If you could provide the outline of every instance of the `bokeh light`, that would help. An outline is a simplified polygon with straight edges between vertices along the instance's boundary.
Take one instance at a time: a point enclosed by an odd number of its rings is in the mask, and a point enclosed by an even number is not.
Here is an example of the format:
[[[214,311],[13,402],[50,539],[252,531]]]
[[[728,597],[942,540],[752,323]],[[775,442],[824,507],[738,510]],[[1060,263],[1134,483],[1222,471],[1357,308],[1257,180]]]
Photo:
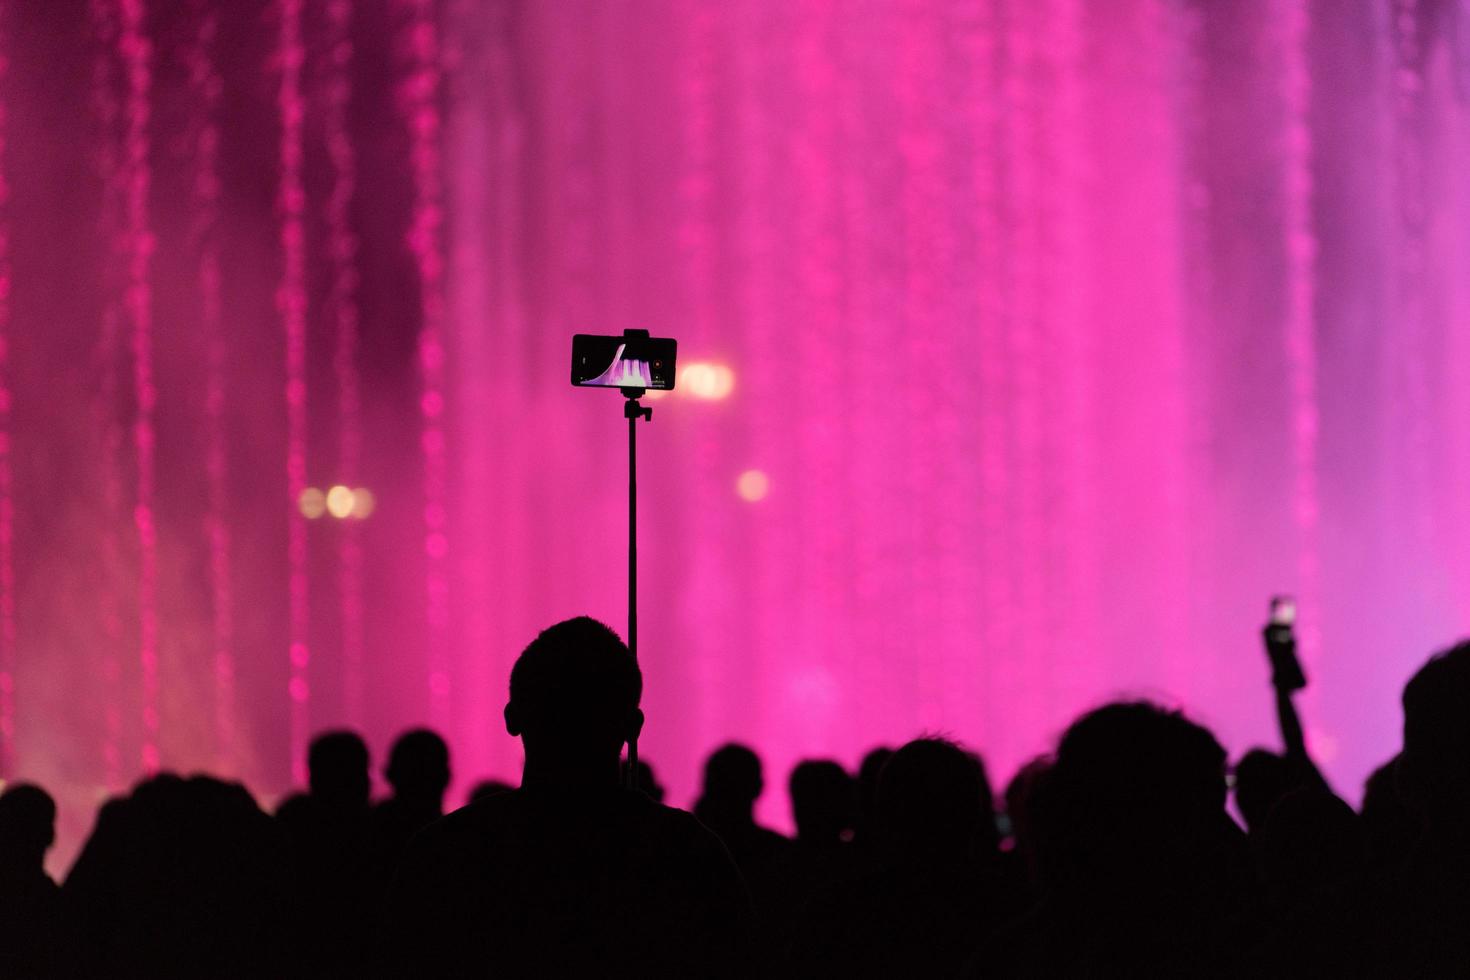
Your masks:
[[[685,366],[680,373],[679,389],[691,397],[707,400],[720,400],[730,396],[734,385],[734,371],[724,364],[695,362]]]
[[[355,495],[351,489],[342,485],[337,485],[330,488],[326,495],[325,503],[327,511],[335,518],[344,519],[353,512]]]
[[[754,503],[763,499],[769,494],[769,479],[765,472],[757,469],[750,469],[741,473],[737,480],[736,489],[738,495],[745,501]]]
[[[365,519],[373,513],[376,503],[374,494],[368,488],[357,488],[353,492],[350,516],[357,519]]]
[[[307,487],[300,493],[298,503],[301,513],[308,519],[314,520],[320,518],[326,511],[326,498],[322,491],[315,487]]]

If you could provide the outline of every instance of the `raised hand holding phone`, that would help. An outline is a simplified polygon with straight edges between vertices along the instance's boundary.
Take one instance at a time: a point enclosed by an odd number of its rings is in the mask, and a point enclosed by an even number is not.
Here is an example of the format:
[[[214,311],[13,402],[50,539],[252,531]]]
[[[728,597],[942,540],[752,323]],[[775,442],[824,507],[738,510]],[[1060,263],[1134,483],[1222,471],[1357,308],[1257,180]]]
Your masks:
[[[1266,650],[1272,669],[1272,684],[1279,692],[1288,693],[1303,689],[1307,686],[1307,680],[1297,655],[1294,628],[1296,617],[1296,601],[1289,596],[1279,595],[1271,599],[1268,620],[1262,631]]]

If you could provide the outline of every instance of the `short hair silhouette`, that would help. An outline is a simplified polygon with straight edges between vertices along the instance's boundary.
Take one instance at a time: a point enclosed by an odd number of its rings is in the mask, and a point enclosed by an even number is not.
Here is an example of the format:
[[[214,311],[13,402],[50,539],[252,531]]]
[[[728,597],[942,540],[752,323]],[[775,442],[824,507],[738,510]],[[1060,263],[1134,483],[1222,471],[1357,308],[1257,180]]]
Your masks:
[[[1423,806],[1432,819],[1449,808],[1458,811],[1470,806],[1470,641],[1465,641],[1433,656],[1410,680],[1403,691],[1404,729],[1403,751],[1399,763],[1400,776],[1410,800]]]
[[[45,855],[54,840],[55,803],[47,792],[34,784],[17,783],[0,793],[0,976],[17,979],[50,977],[62,972],[58,960],[67,944],[62,938],[62,910],[59,890],[44,870]]]
[[[804,843],[836,842],[844,832],[851,830],[855,821],[856,797],[854,780],[839,763],[831,760],[804,760],[793,769],[789,782],[789,791],[798,840]]]
[[[128,796],[108,803],[100,813],[95,828],[62,887],[69,918],[86,942],[76,943],[76,976],[218,977],[281,976],[286,971],[290,942],[276,939],[290,936],[290,880],[284,836],[275,821],[261,811],[243,786],[203,776],[160,774],[138,784]]]
[[[323,732],[313,739],[308,752],[309,786],[314,797],[345,803],[366,805],[371,793],[370,758],[368,749],[363,739],[355,732],[344,730]]]
[[[637,733],[642,721],[638,708],[642,692],[642,673],[627,647],[611,628],[589,617],[583,616],[561,622],[543,631],[528,645],[514,665],[510,677],[510,698],[505,711],[508,732],[524,739],[529,750],[543,746],[559,750],[593,751],[618,747]]]
[[[50,794],[35,784],[19,783],[8,787],[0,797],[0,861],[28,867],[39,866],[55,838],[56,805]]]
[[[399,736],[392,746],[385,776],[397,795],[424,797],[443,794],[450,780],[449,751],[444,739],[434,731],[420,728],[411,730]]]
[[[882,769],[878,785],[877,812],[880,834],[891,854],[905,858],[969,856],[969,850],[981,841],[994,845],[994,819],[992,795],[980,760],[947,738],[923,737],[907,743],[895,752]]]
[[[642,677],[628,649],[610,628],[588,617],[554,624],[531,641],[512,667],[505,718],[508,734],[521,738],[525,750],[520,789],[490,795],[443,817],[416,834],[405,849],[384,917],[388,976],[745,976],[752,931],[750,900],[733,861],[717,837],[689,814],[660,804],[619,782],[621,744],[639,732]]]
[[[1255,833],[1262,828],[1272,807],[1294,787],[1289,763],[1281,755],[1262,748],[1254,748],[1247,752],[1235,766],[1235,801],[1248,829]]]
[[[1088,887],[1105,887],[1125,876],[1157,874],[1191,853],[1199,836],[1216,832],[1225,817],[1225,751],[1211,733],[1178,713],[1145,701],[1116,702],[1087,713],[1072,724],[1059,742],[1055,764],[1045,782],[1045,804],[1035,816],[1043,848],[1043,876]]]
[[[1084,791],[1096,804],[1115,809],[1135,826],[1166,824],[1183,814],[1214,813],[1222,808],[1227,790],[1224,775],[1226,752],[1211,732],[1184,717],[1182,713],[1144,701],[1112,703],[1085,714],[1070,726],[1057,747],[1056,777]]]
[[[702,798],[720,806],[739,806],[747,808],[757,800],[763,791],[764,785],[762,766],[759,756],[747,746],[732,742],[721,746],[708,757],[704,766]]]

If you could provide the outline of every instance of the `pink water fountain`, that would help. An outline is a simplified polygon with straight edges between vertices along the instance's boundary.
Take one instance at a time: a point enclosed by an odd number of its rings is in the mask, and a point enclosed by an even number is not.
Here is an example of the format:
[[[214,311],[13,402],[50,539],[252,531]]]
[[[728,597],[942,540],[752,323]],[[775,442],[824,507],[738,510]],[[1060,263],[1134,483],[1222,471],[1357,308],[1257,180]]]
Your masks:
[[[4,9],[0,146],[0,762],[56,789],[73,839],[98,799],[156,768],[225,770],[272,800],[300,781],[307,739],[328,726],[361,726],[380,755],[397,730],[428,723],[449,735],[461,783],[516,774],[519,750],[499,722],[509,664],[538,628],[579,612],[622,624],[623,438],[612,399],[566,386],[570,336],[641,328],[679,339],[684,373],[641,446],[641,647],[649,722],[641,747],[678,804],[692,801],[703,755],[730,738],[761,749],[774,788],[799,758],[823,754],[853,765],[869,747],[943,730],[977,748],[1003,780],[1090,704],[1134,693],[1182,704],[1237,752],[1275,738],[1259,629],[1272,593],[1300,598],[1313,747],[1344,796],[1398,747],[1398,688],[1419,661],[1470,627],[1470,236],[1470,54],[1454,4],[1122,1],[1102,8],[1073,0],[747,4],[437,0],[148,4],[141,0],[61,0]],[[784,795],[770,792],[763,817],[784,825]]]

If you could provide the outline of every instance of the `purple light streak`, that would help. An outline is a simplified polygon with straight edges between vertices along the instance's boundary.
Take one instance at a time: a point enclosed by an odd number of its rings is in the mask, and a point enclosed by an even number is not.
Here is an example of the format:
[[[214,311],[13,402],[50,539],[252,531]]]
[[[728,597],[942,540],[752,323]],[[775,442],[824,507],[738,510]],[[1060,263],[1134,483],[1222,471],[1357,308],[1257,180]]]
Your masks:
[[[13,432],[11,366],[11,294],[12,286],[10,204],[11,190],[7,169],[10,128],[9,107],[0,95],[0,779],[11,779],[15,772],[15,681],[16,647],[14,539],[15,519],[14,496],[14,470],[11,457]],[[0,93],[9,71],[11,33],[9,22],[0,19]],[[6,11],[0,10],[1,19]]]
[[[1042,284],[1044,253],[1040,147],[1041,97],[1036,76],[1043,67],[1035,29],[1040,13],[1035,4],[1006,4],[1002,29],[1007,59],[1000,88],[1004,99],[1005,165],[1008,177],[1008,252],[1002,260],[1007,301],[1003,332],[1008,374],[1008,546],[1007,574],[1012,577],[1014,628],[1008,648],[995,651],[1008,688],[1007,702],[1014,703],[1018,696],[1014,686],[1025,676],[1020,664],[1046,664],[1044,516],[1041,509],[1042,469],[1042,385],[1041,368],[1044,321]]]
[[[423,537],[426,643],[429,677],[429,718],[441,727],[450,721],[450,655],[447,648],[450,629],[450,593],[447,491],[448,475],[448,448],[445,427],[444,246],[441,239],[444,214],[440,141],[440,44],[432,0],[399,0],[407,16],[403,31],[403,45],[409,65],[400,91],[409,130],[409,157],[413,172],[413,218],[408,240],[419,278],[419,375],[423,391],[418,404],[423,427],[419,445],[423,452]]]
[[[120,26],[117,43],[125,81],[123,162],[120,176],[123,183],[127,273],[125,307],[130,333],[135,405],[133,432],[136,472],[134,517],[137,533],[139,561],[137,580],[142,726],[141,762],[144,772],[156,772],[161,764],[158,740],[160,728],[159,697],[160,693],[157,596],[157,531],[154,508],[155,480],[155,439],[154,414],[157,398],[153,370],[152,295],[149,273],[155,242],[149,223],[149,135],[152,43],[144,34],[145,9],[142,0],[119,0]]]
[[[682,342],[686,350],[718,351],[717,245],[712,213],[715,202],[716,71],[714,42],[720,23],[716,7],[708,6],[696,10],[683,39],[678,111],[681,127],[682,154],[679,161],[677,239],[688,312],[688,333]],[[729,629],[737,622],[730,596],[731,582],[718,557],[719,540],[728,525],[723,509],[711,522],[711,535],[701,546],[702,555],[682,613],[690,624],[719,624],[718,628]],[[691,487],[706,500],[730,493],[733,480],[721,449],[722,412],[710,411],[693,421],[699,428],[692,461]],[[701,696],[693,723],[702,742],[715,740],[734,723],[730,704]],[[700,691],[724,690],[734,683],[728,658],[704,658],[689,666],[693,682]]]
[[[306,108],[301,79],[305,48],[302,37],[302,0],[280,0],[277,10],[280,21],[275,57],[280,79],[277,102],[281,129],[279,156],[280,168],[277,205],[280,219],[279,240],[284,262],[276,298],[285,336],[286,479],[289,502],[287,557],[289,600],[289,744],[293,778],[299,785],[306,781],[305,759],[310,730],[308,669],[310,665],[309,627],[310,623],[308,529],[298,503],[307,484],[307,376],[306,193],[303,180],[303,131]]]
[[[805,382],[794,392],[768,382],[767,397],[790,400],[795,410],[790,422],[795,438],[786,443],[792,465],[801,460],[810,479],[780,491],[795,505],[795,519],[805,530],[805,545],[797,549],[787,542],[787,559],[795,575],[791,586],[807,598],[795,615],[796,627],[790,650],[791,663],[783,694],[799,740],[827,752],[841,726],[843,692],[832,676],[837,667],[818,655],[834,623],[841,623],[842,613],[832,574],[844,543],[837,507],[814,490],[840,480],[840,444],[833,437],[831,403],[840,387],[841,242],[837,227],[836,119],[822,108],[830,103],[840,78],[831,42],[840,20],[837,4],[826,0],[793,7],[794,33],[790,66],[794,100],[787,122],[793,195],[789,247],[791,304],[805,326],[790,337],[798,361],[805,366]]]
[[[91,100],[99,125],[98,172],[104,189],[99,226],[105,244],[104,295],[97,349],[101,380],[93,406],[94,425],[100,431],[103,504],[107,518],[102,528],[100,545],[103,582],[99,592],[99,611],[102,630],[101,665],[103,723],[99,741],[103,783],[110,790],[123,786],[122,715],[127,699],[122,689],[123,665],[120,652],[125,642],[120,591],[116,583],[123,565],[120,529],[125,511],[121,458],[123,437],[117,417],[121,319],[116,298],[118,269],[123,243],[120,212],[126,184],[119,156],[121,105],[115,90],[118,22],[111,0],[92,0],[89,6],[89,26],[95,36],[97,52],[91,79]]]
[[[1008,650],[1012,636],[1012,585],[1007,570],[1005,502],[1008,490],[1009,468],[1005,450],[1005,373],[1003,320],[1005,304],[1000,277],[1002,249],[1001,198],[998,145],[1001,138],[1001,104],[997,97],[998,63],[1001,52],[995,5],[977,2],[963,11],[967,29],[963,47],[973,68],[971,86],[967,91],[967,128],[973,140],[969,175],[974,185],[975,292],[975,345],[979,376],[974,438],[978,443],[979,485],[977,553],[981,571],[976,599],[982,618],[978,634],[981,648],[987,650]],[[987,656],[979,666],[978,710],[988,717],[1008,709],[1011,704],[994,692],[1004,671],[994,668]]]
[[[1319,422],[1317,399],[1317,350],[1315,304],[1315,260],[1318,247],[1313,220],[1312,140],[1310,122],[1312,95],[1308,46],[1311,26],[1308,0],[1284,0],[1280,16],[1284,56],[1283,95],[1286,111],[1284,242],[1287,267],[1287,303],[1284,335],[1292,422],[1293,510],[1297,533],[1297,565],[1302,659],[1308,671],[1319,663],[1322,630],[1318,619],[1320,566],[1318,534],[1319,512],[1317,461]]]
[[[410,157],[414,186],[413,217],[407,240],[416,264],[420,293],[419,365],[422,387],[420,406],[422,423],[421,446],[423,463],[426,649],[431,722],[443,728],[449,723],[451,684],[448,646],[450,621],[447,509],[448,458],[445,426],[446,394],[446,356],[442,184],[439,45],[433,0],[401,0],[408,14],[402,41],[408,57],[408,71],[402,86],[403,105],[410,136]]]
[[[193,202],[199,288],[199,326],[205,345],[205,462],[208,498],[205,531],[208,542],[214,709],[215,762],[229,772],[235,764],[237,718],[229,503],[229,469],[225,423],[228,386],[228,349],[223,323],[220,230],[219,120],[222,83],[212,57],[218,38],[218,16],[205,0],[195,0],[191,12],[197,21],[196,32],[187,54],[189,84],[195,112]]]
[[[1396,406],[1395,451],[1406,475],[1396,509],[1403,515],[1402,533],[1409,539],[1411,553],[1428,549],[1434,532],[1429,507],[1432,464],[1431,460],[1429,314],[1425,304],[1429,211],[1426,148],[1426,63],[1430,56],[1422,30],[1426,12],[1419,0],[1392,0],[1390,29],[1393,54],[1393,196],[1396,207],[1397,263],[1392,289],[1397,344],[1385,363],[1393,373],[1389,380],[1401,398]]]
[[[356,257],[358,244],[350,223],[350,211],[357,190],[356,155],[347,123],[347,110],[352,96],[351,77],[353,54],[351,35],[354,7],[352,0],[328,0],[324,44],[327,54],[323,115],[333,182],[326,209],[332,277],[328,306],[335,329],[333,365],[338,387],[338,481],[353,488],[360,485],[362,443],[361,396],[358,369],[359,317],[356,299],[358,280]],[[340,526],[339,577],[344,718],[353,726],[364,723],[363,550],[360,529],[353,520]]]

